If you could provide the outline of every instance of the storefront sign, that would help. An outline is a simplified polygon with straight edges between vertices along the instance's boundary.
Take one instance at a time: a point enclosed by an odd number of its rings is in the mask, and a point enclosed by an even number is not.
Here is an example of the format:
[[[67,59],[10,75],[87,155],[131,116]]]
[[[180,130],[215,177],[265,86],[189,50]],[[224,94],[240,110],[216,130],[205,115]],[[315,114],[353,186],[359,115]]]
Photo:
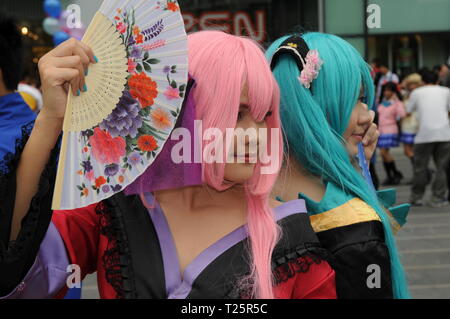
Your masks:
[[[266,12],[262,10],[254,11],[253,18],[247,12],[241,11],[236,12],[224,11],[204,12],[197,16],[190,12],[186,12],[183,14],[186,30],[188,32],[204,30],[220,30],[240,36],[248,36],[258,42],[262,43],[266,38]]]

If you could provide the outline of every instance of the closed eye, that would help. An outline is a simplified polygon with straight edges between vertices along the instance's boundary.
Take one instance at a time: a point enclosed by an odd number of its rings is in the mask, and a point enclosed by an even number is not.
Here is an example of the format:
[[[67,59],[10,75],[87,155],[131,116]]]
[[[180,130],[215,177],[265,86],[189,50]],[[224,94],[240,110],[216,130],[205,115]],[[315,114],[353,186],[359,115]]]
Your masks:
[[[245,104],[241,104],[239,108],[239,111],[237,116],[237,120],[239,121],[243,119],[246,113],[247,111],[248,113],[249,107],[249,106]]]
[[[272,115],[273,114],[272,111],[270,111],[266,113],[265,118],[266,119]]]

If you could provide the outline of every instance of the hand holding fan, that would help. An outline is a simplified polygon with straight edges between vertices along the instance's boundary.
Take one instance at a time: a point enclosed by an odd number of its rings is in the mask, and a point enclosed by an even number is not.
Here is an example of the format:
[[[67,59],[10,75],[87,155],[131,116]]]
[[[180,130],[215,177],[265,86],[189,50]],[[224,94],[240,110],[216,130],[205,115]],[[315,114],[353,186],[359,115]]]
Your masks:
[[[176,123],[184,97],[187,80],[187,38],[178,4],[175,0],[105,0],[88,28],[82,41],[91,47],[100,62],[90,65],[86,82],[89,90],[78,96],[69,95],[64,122],[62,143],[52,208],[57,209],[72,209],[82,207],[101,201],[124,189],[148,168],[162,149]]]

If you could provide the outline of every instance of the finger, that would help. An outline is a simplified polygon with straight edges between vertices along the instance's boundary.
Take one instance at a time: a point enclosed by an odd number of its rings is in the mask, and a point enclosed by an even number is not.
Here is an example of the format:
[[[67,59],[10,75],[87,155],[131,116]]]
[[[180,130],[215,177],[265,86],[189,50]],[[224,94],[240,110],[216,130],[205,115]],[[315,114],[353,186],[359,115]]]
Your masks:
[[[77,95],[83,91],[87,91],[87,87],[85,81],[85,75],[87,71],[90,59],[84,48],[81,44],[81,42],[75,39],[70,39],[51,51],[51,57],[47,60],[53,60],[50,58],[61,58],[71,56],[77,57],[79,60],[79,64],[75,67],[80,70],[79,80],[78,83],[73,80],[71,81],[73,93]]]
[[[71,88],[73,96],[80,96],[81,94],[80,84],[79,80],[72,80],[70,83]]]
[[[55,47],[52,51],[48,52],[50,56],[61,57],[73,55],[73,51],[75,46],[78,45],[78,41],[76,39],[72,38]]]
[[[77,55],[70,56],[61,58],[55,58],[54,63],[60,65],[60,68],[72,68],[78,72],[76,77],[70,80],[71,88],[72,86],[72,91],[74,95],[79,96],[81,92],[86,91],[85,82],[85,71],[84,66],[81,60],[81,57]],[[68,64],[62,64],[66,62]]]
[[[57,68],[78,68],[78,67],[80,63],[80,58],[76,56],[68,56],[64,57],[54,57],[50,60],[52,65]]]
[[[73,56],[78,57],[79,57],[80,61],[79,65],[76,67],[80,69],[81,74],[79,78],[79,83],[74,83],[75,86],[77,86],[77,93],[79,93],[87,91],[87,85],[86,87],[85,77],[88,73],[88,69],[90,61],[89,57],[81,46],[81,42],[76,42],[74,47],[73,48]]]
[[[370,135],[374,132],[372,132],[372,128],[370,126],[369,128],[365,133],[362,141],[363,145],[367,146],[370,139]]]
[[[79,95],[85,87],[84,86],[85,79],[84,76],[84,67],[81,61],[81,57],[77,55],[72,56],[58,57],[52,57],[48,58],[45,64],[51,66],[50,69],[66,69],[70,68],[78,71],[76,78],[65,79],[59,78],[58,71],[56,71],[53,75],[58,83],[58,85],[62,85],[65,82],[70,82],[72,87],[73,95]],[[46,67],[43,68],[46,69]]]
[[[89,46],[84,43],[80,41],[79,44],[84,51],[85,53],[88,57],[91,63],[97,63],[98,61],[97,57],[95,56],[93,51]]]
[[[80,56],[83,67],[83,70],[82,75],[80,78],[79,88],[80,92],[86,92],[88,89],[85,79],[85,78],[88,74],[88,70],[90,62],[91,63],[96,63],[97,61],[95,56],[94,55],[92,50],[85,44],[79,41],[76,44],[74,51],[76,55]]]
[[[368,142],[367,141],[367,146],[372,146],[376,147],[378,141],[380,136],[380,134],[378,130],[375,130],[371,136]]]
[[[372,110],[369,111],[370,115],[370,119],[371,118],[370,122],[373,123],[376,115],[376,113]]]
[[[77,55],[81,57],[82,62],[86,70],[90,62],[96,63],[94,58],[92,50],[86,45],[76,39],[72,38],[62,44],[51,51],[51,56],[56,57],[64,57],[73,55]]]
[[[378,130],[376,125],[374,124],[372,124],[366,132],[363,139],[363,144],[365,145],[369,145],[373,143],[377,138]]]
[[[66,82],[63,86],[64,87],[64,91],[66,92],[67,95],[69,93],[70,85],[70,84]]]
[[[378,138],[378,136],[375,141],[371,145],[367,146],[364,148],[365,152],[364,151],[367,160],[370,161],[370,160],[373,156],[374,153],[377,146],[376,140],[377,142]],[[377,132],[376,137],[378,134]]]
[[[86,58],[88,62],[89,61],[87,57],[87,56],[82,57],[81,55],[74,55],[74,57],[79,59],[78,64],[77,62],[76,68],[79,70],[80,74],[78,78],[78,83],[74,83],[77,87],[77,93],[79,93],[87,91],[87,85],[86,87],[85,77],[87,73],[88,64],[85,64]]]
[[[80,77],[83,73],[82,69],[80,66],[77,68],[58,68],[54,71],[58,72],[60,79],[62,83],[60,84],[62,85],[66,88],[67,88],[67,84],[71,84],[70,85],[71,90],[74,96],[79,96],[81,92],[79,90],[79,79]]]
[[[46,68],[42,71],[42,82],[44,86],[59,86],[63,85],[68,82],[78,79],[79,73],[80,72],[78,68],[58,68],[53,66]]]
[[[77,87],[75,94],[79,96],[81,93],[87,91],[87,87],[85,83],[85,70],[83,64],[79,63],[77,68],[79,72],[79,74],[78,78],[74,80],[72,85]]]

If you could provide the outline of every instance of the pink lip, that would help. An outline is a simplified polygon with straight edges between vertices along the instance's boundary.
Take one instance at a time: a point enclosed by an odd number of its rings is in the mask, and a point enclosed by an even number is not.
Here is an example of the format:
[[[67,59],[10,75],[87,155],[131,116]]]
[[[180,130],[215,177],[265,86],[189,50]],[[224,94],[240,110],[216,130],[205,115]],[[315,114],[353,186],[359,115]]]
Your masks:
[[[363,136],[361,135],[352,135],[352,137],[361,142],[363,140]]]

